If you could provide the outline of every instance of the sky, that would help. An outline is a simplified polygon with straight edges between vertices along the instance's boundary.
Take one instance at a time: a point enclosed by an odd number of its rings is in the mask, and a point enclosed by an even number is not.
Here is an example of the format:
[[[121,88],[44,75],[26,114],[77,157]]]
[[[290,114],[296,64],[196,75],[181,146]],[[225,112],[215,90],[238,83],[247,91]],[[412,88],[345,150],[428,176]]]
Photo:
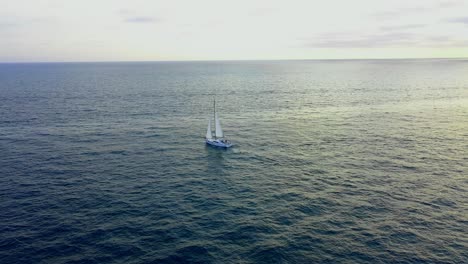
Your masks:
[[[246,0],[227,1],[221,0],[194,0],[190,1],[174,0],[161,1],[156,0],[0,0],[0,62],[92,61],[226,60],[326,59],[409,58],[453,58],[468,57],[468,0],[391,0],[320,0],[284,0],[280,1]]]

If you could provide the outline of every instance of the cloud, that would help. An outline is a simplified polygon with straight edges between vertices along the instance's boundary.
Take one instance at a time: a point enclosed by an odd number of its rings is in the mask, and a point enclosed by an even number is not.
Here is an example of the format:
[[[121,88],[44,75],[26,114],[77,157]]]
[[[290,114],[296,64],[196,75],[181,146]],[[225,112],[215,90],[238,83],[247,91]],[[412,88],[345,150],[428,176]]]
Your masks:
[[[451,9],[456,8],[464,4],[462,0],[442,1],[437,4],[433,5],[418,6],[408,7],[403,7],[390,10],[373,13],[373,16],[382,19],[397,19],[401,17],[413,16],[425,13],[434,12],[438,12],[442,9]]]
[[[404,8],[399,8],[395,10],[380,12],[375,13],[374,16],[379,18],[382,19],[393,19],[404,16],[422,13],[430,10],[430,8],[424,7],[408,7]]]
[[[337,34],[338,37],[333,37],[328,34],[320,37],[316,40],[306,43],[305,47],[320,48],[364,48],[383,47],[403,45],[409,45],[414,43],[415,35],[410,33],[389,33],[385,34],[367,35],[355,37],[342,37],[342,34]]]
[[[249,13],[250,15],[255,16],[265,16],[273,13],[274,11],[275,13],[275,9],[266,7],[261,7],[263,8],[258,8],[252,9]]]
[[[152,17],[142,16],[136,16],[134,17],[130,17],[125,19],[124,21],[128,23],[153,23],[160,22],[160,20],[156,18]]]
[[[400,47],[412,48],[415,47],[466,47],[468,43],[468,39],[458,39],[448,36],[427,36],[404,32],[393,32],[391,33],[386,33],[370,35],[363,35],[361,36],[357,35],[335,34],[336,35],[325,34],[318,36],[316,40],[306,42],[304,46],[310,48],[377,48]]]
[[[131,9],[125,8],[120,9],[118,10],[118,14],[124,15],[128,15],[133,13]]]
[[[468,17],[457,17],[455,18],[451,18],[446,20],[447,22],[454,23],[458,23],[467,24],[468,26]]]
[[[440,8],[447,8],[456,7],[462,5],[462,1],[445,1],[438,4],[439,9]]]
[[[15,27],[19,25],[18,23],[8,22],[0,22],[0,28],[6,28]]]
[[[389,31],[398,30],[413,29],[418,28],[422,28],[427,26],[423,24],[407,24],[407,25],[389,26],[384,26],[380,27],[380,29]]]
[[[14,29],[22,27],[28,27],[36,25],[44,25],[51,24],[55,22],[53,18],[39,17],[34,17],[36,18],[22,19],[14,19],[0,20],[0,29],[8,29],[12,28]]]

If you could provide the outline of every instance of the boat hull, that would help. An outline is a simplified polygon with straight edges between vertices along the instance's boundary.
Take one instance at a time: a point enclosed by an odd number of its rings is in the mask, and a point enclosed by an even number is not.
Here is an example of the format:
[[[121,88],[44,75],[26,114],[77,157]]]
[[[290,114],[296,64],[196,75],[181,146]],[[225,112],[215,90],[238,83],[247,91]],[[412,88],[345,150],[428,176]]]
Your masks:
[[[232,143],[231,143],[228,141],[223,141],[218,139],[216,140],[211,140],[207,139],[205,140],[206,144],[217,147],[226,148],[232,147]]]

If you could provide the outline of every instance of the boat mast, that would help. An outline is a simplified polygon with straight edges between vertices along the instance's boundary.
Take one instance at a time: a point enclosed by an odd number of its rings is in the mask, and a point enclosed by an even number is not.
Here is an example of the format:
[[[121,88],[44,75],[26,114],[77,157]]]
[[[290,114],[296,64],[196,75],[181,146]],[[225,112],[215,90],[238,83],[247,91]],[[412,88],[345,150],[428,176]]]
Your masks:
[[[213,108],[214,119],[215,127],[215,140],[216,138],[216,114],[215,103],[215,99],[214,97]]]

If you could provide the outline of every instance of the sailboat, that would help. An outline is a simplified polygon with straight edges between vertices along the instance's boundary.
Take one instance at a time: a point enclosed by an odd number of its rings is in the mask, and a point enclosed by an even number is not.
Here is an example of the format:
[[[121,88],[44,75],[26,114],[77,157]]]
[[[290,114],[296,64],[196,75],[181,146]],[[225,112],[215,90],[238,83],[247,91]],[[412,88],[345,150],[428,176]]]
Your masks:
[[[215,127],[215,131],[214,135],[213,135],[211,127],[211,118],[209,119],[208,124],[205,140],[206,144],[207,144],[218,147],[228,148],[232,146],[232,143],[224,138],[224,134],[222,129],[221,126],[220,121],[216,112],[216,103],[214,99],[213,108]]]

